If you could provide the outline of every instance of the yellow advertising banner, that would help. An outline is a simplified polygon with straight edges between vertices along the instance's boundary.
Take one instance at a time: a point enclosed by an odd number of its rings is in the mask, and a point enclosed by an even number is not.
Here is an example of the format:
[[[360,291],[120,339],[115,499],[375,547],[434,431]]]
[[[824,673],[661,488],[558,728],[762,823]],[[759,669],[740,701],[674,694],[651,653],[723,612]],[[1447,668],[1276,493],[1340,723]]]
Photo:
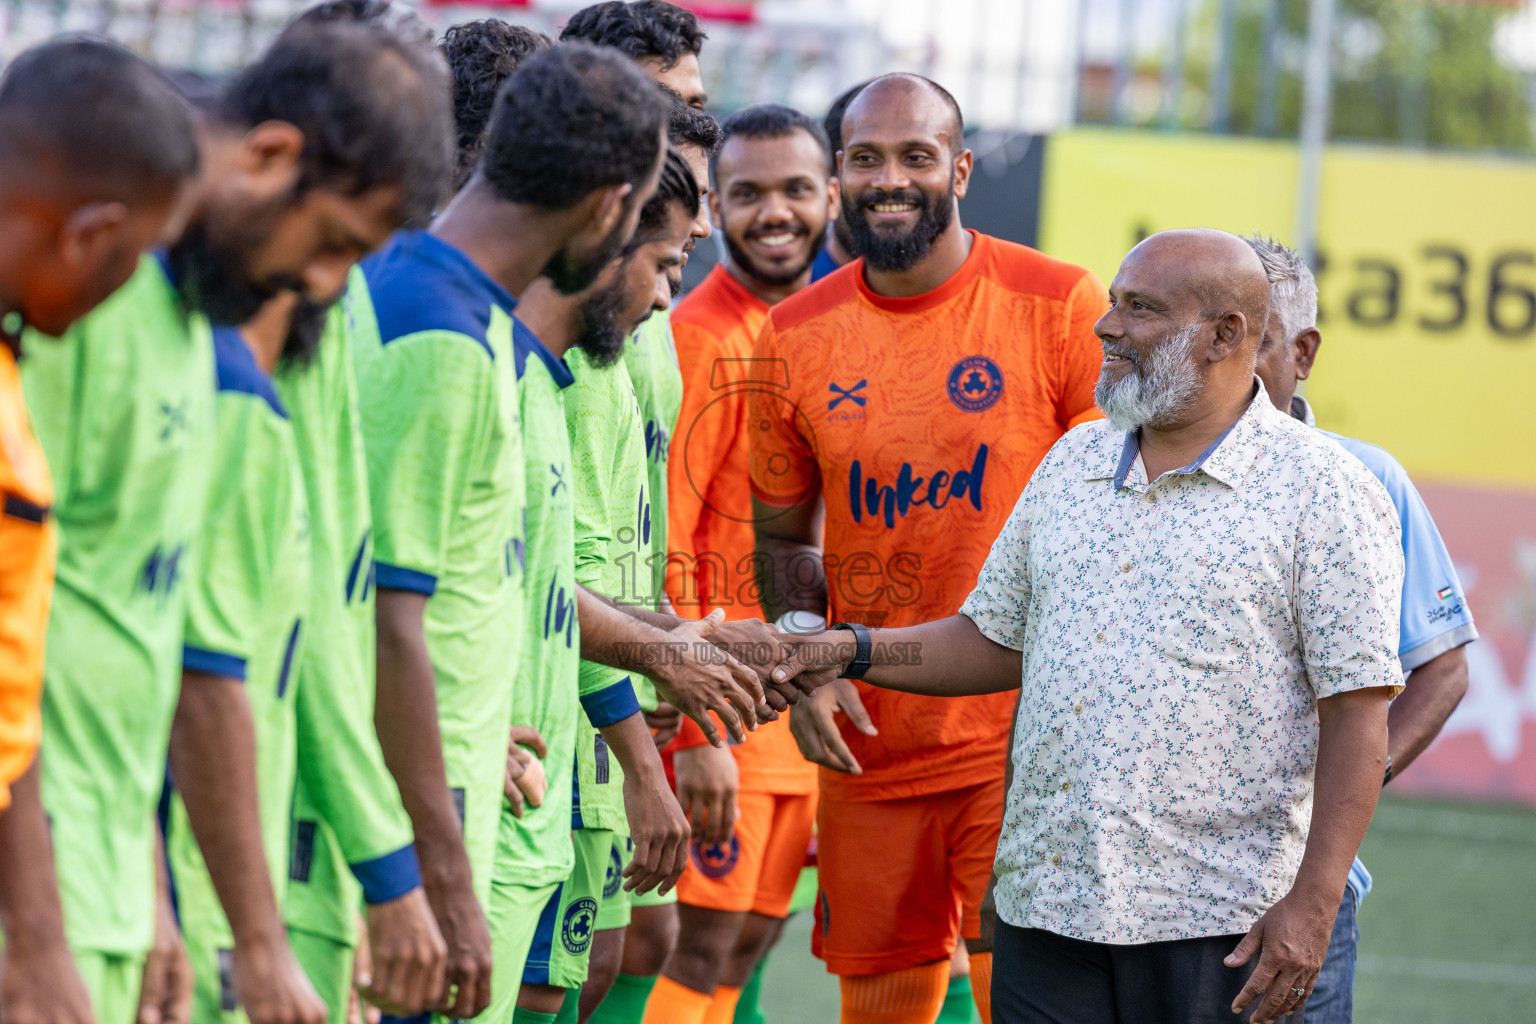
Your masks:
[[[1325,157],[1319,228],[1319,307],[1324,346],[1306,393],[1324,426],[1388,447],[1415,476],[1448,481],[1536,488],[1536,162],[1483,156],[1419,153],[1359,146],[1334,146]],[[1043,178],[1041,248],[1052,255],[1087,266],[1108,283],[1124,253],[1144,235],[1167,228],[1201,226],[1269,233],[1288,243],[1294,230],[1297,154],[1293,143],[1106,130],[1079,130],[1050,137]]]

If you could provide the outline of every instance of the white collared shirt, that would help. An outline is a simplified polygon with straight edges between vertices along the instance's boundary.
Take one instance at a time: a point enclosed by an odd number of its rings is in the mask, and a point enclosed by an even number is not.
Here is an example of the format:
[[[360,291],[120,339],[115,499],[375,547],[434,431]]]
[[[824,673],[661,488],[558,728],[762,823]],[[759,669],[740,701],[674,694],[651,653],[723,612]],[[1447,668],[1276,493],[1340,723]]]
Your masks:
[[[1403,564],[1398,517],[1388,493],[1363,465],[1326,436],[1276,410],[1260,387],[1240,420],[1195,462],[1147,482],[1136,439],[1100,421],[1077,427],[1052,447],[1019,500],[962,610],[988,638],[1024,653],[1021,706],[1012,748],[1014,771],[997,858],[997,907],[1003,921],[1090,941],[1125,944],[1243,933],[1292,886],[1308,834],[1318,736],[1317,700],[1350,690],[1403,685],[1397,655]]]

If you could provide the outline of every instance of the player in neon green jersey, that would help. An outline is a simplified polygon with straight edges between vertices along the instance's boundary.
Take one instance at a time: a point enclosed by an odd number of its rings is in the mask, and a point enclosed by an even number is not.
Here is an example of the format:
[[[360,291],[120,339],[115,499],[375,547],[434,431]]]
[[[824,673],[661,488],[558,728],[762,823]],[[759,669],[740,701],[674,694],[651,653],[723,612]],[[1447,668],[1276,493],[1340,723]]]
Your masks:
[[[457,919],[440,905],[447,890],[488,893],[507,749],[520,631],[525,532],[522,511],[523,436],[517,379],[543,365],[512,345],[514,295],[541,272],[574,291],[590,282],[628,238],[658,172],[663,111],[636,94],[628,64],[587,49],[557,48],[535,56],[519,70],[521,89],[504,91],[489,131],[482,168],[425,234],[405,235],[365,267],[382,343],[358,354],[375,528],[381,739],[415,826],[425,880],[450,946],[450,980],[457,990],[453,1016],[470,1016],[484,1008],[491,994],[489,937],[478,907],[459,905]],[[583,172],[563,175],[550,192],[545,168],[556,159]],[[608,123],[614,139],[572,129]]]
[[[337,28],[285,37],[232,85],[202,137],[209,168],[189,228],[168,258],[173,271],[148,261],[130,285],[76,327],[47,359],[28,360],[25,381],[52,414],[38,425],[51,461],[64,469],[70,485],[59,497],[60,563],[44,711],[49,762],[43,800],[51,815],[72,947],[87,974],[102,979],[100,1017],[120,1020],[136,1011],[139,969],[154,928],[154,809],[163,781],[172,716],[190,741],[172,763],[194,825],[222,842],[203,845],[236,937],[233,975],[238,997],[256,1023],[317,1020],[321,1010],[288,949],[259,836],[253,764],[236,756],[252,750],[248,717],[217,713],[246,699],[235,684],[179,689],[186,592],[211,466],[214,363],[207,321],[184,311],[192,303],[223,318],[243,320],[282,284],[299,283],[316,298],[339,291],[349,264],[404,220],[436,91],[376,33]],[[244,722],[244,748],[216,730],[237,730]],[[366,167],[351,155],[367,152]]]
[[[574,513],[572,570],[576,584],[627,603],[654,605],[652,574],[648,564],[651,514],[642,422],[632,383],[621,357],[628,333],[652,310],[670,301],[666,273],[681,265],[682,251],[697,204],[697,189],[686,166],[675,152],[669,153],[656,194],[644,207],[634,241],[590,290],[564,298],[542,280],[525,293],[524,320],[562,351],[572,379],[561,395],[571,456],[566,478]],[[571,805],[575,865],[541,915],[523,978],[525,1005],[537,994],[553,1008],[564,998],[560,1019],[577,1019],[577,992],[586,980],[588,955],[603,928],[620,935],[628,917],[628,902],[621,899],[623,862],[613,860],[627,837],[626,799],[676,808],[635,692],[649,684],[625,671],[582,660],[577,686],[585,714],[577,717],[574,790]],[[600,1000],[618,967],[614,956],[611,973],[595,981],[593,1003]]]
[[[238,751],[255,769],[260,840],[275,897],[282,901],[289,836],[289,810],[296,767],[295,666],[302,659],[309,594],[308,509],[291,422],[269,376],[281,352],[275,347],[255,352],[234,327],[213,330],[217,374],[216,431],[211,458],[213,477],[192,569],[188,574],[187,620],[182,665],[185,688],[219,688],[227,679],[243,686],[245,705],[234,704],[254,740],[253,749]],[[234,937],[218,899],[182,801],[172,793],[165,823],[165,843],[195,983],[193,1019],[197,1021],[239,1020],[233,978]]]
[[[129,52],[105,41],[62,37],[16,56],[0,81],[0,133],[7,141],[0,159],[0,429],[0,486],[7,500],[0,521],[0,753],[0,927],[4,929],[0,1020],[56,1024],[84,1024],[92,1020],[92,991],[102,1006],[100,983],[88,988],[69,952],[40,784],[41,689],[58,532],[53,506],[56,487],[27,409],[17,360],[34,353],[35,335],[22,352],[21,324],[57,336],[131,277],[145,248],[180,231],[200,163],[189,110],[168,79]]]

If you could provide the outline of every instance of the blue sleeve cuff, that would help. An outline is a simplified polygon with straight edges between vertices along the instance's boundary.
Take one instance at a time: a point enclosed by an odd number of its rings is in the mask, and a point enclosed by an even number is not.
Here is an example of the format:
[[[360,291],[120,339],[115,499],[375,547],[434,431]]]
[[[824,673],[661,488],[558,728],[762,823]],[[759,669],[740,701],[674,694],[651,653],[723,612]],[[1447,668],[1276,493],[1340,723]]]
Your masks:
[[[418,860],[413,843],[396,851],[368,861],[351,864],[350,868],[362,887],[365,901],[371,905],[381,904],[398,898],[419,887],[421,882]]]
[[[580,697],[580,701],[592,725],[597,729],[615,724],[641,712],[630,677],[626,676],[605,689]]]
[[[183,648],[182,669],[246,681],[246,659],[229,654],[188,645]]]
[[[407,591],[432,596],[436,591],[437,577],[419,571],[382,562],[375,562],[376,574],[375,583],[377,588]]]

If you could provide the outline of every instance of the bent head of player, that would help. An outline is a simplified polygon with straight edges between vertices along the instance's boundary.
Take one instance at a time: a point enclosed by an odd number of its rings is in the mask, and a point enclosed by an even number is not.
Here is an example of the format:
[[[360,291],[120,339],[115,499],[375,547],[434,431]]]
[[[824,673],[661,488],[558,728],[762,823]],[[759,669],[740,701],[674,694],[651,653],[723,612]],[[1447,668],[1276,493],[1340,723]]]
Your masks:
[[[652,312],[668,310],[673,292],[671,281],[682,265],[684,244],[691,238],[691,226],[699,205],[696,182],[690,169],[675,148],[669,148],[656,191],[643,207],[634,238],[620,258],[606,268],[579,307],[580,320],[576,343],[598,368],[610,365],[621,357],[626,340]]]
[[[960,232],[955,209],[967,190],[973,156],[963,146],[963,123],[958,105],[944,88],[918,75],[892,74],[873,80],[850,102],[843,124],[843,154],[840,162],[843,210],[855,248],[872,270],[904,273],[923,261],[946,231]]]
[[[478,175],[500,201],[536,208],[562,222],[565,243],[540,271],[563,294],[572,295],[587,288],[632,239],[642,207],[654,190],[665,156],[667,103],[631,61],[610,51],[581,43],[566,43],[534,55],[507,80],[497,98]]]
[[[713,233],[707,206],[703,201],[709,187],[709,164],[723,137],[719,123],[708,113],[688,105],[679,94],[662,83],[661,88],[671,103],[668,132],[669,142],[681,155],[698,185],[700,202],[689,238],[684,247],[683,266],[699,241],[708,238]]]
[[[456,192],[468,181],[484,147],[485,132],[501,85],[525,59],[553,44],[549,37],[522,26],[515,26],[494,17],[455,25],[446,30],[441,45],[448,62],[452,78],[457,157],[453,186]]]
[[[1094,401],[1115,428],[1128,431],[1143,427],[1164,430],[1180,426],[1211,392],[1230,393],[1233,380],[1252,380],[1259,333],[1269,309],[1269,289],[1257,256],[1239,237],[1218,230],[1162,231],[1139,244],[1125,258],[1110,287],[1111,307],[1094,327],[1103,347],[1104,359]],[[1210,306],[1208,296],[1235,294],[1242,297],[1241,321]],[[1220,377],[1222,388],[1209,386]]]
[[[145,248],[171,239],[180,232],[200,165],[191,110],[166,77],[130,52],[106,41],[66,38],[30,49],[13,60],[0,81],[0,133],[7,142],[0,149],[0,313],[19,313],[23,321],[48,334],[58,335],[128,280]]]
[[[209,119],[205,150],[209,168],[200,207],[171,258],[185,295],[215,321],[243,324],[281,290],[295,291],[314,301],[327,302],[339,295],[351,266],[403,225],[426,223],[444,194],[451,164],[449,89],[443,57],[431,46],[411,43],[382,25],[300,21],[287,28],[262,58],[235,79]]]
[[[586,7],[573,15],[561,33],[561,41],[583,41],[596,45],[616,48],[638,63],[653,79],[670,87],[692,107],[702,109],[707,102],[698,59],[706,34],[699,28],[696,16],[692,12],[664,0],[637,0],[633,2],[611,0]]]
[[[811,266],[823,247],[828,221],[837,215],[838,184],[827,175],[831,149],[819,124],[792,108],[769,104],[747,108],[731,116],[721,125],[725,140],[710,165],[715,187],[709,198],[714,217],[723,229],[732,269],[750,290],[797,290],[809,281]]]

